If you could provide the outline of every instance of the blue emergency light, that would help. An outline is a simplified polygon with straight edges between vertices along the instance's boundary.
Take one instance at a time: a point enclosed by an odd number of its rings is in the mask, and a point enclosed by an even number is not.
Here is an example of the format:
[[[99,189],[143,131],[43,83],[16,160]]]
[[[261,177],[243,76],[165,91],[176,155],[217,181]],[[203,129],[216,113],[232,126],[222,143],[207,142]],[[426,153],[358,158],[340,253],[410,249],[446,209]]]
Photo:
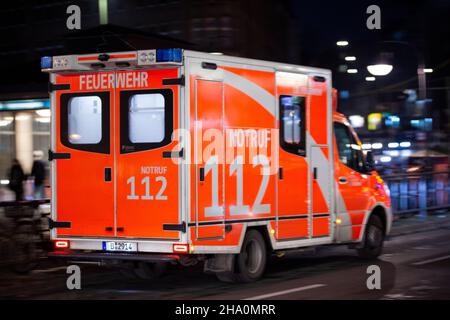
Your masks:
[[[171,49],[156,49],[156,62],[181,62],[182,60],[182,49],[178,48],[173,48]]]
[[[48,69],[52,68],[52,57],[48,56],[43,56],[45,57],[41,57],[41,69]]]

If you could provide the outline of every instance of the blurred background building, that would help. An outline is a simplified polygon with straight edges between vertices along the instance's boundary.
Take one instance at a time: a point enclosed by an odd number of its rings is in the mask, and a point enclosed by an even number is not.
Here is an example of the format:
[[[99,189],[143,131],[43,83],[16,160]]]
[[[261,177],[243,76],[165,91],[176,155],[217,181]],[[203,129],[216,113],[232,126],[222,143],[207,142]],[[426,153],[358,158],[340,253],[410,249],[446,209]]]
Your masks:
[[[224,1],[152,0],[120,1],[116,0],[84,1],[18,1],[4,4],[0,9],[0,30],[2,37],[0,48],[0,59],[7,62],[0,65],[3,76],[0,80],[0,181],[4,186],[8,183],[7,174],[13,158],[18,158],[26,172],[30,172],[33,160],[33,151],[40,150],[47,152],[49,144],[50,117],[47,87],[48,77],[39,71],[40,56],[51,55],[173,47],[180,47],[209,52],[219,52],[241,56],[282,61],[297,61],[299,55],[297,29],[289,1]],[[66,25],[66,9],[71,3],[81,7],[81,30],[67,30]]]
[[[50,115],[47,89],[48,77],[40,72],[39,61],[41,56],[50,55],[172,47],[177,47],[328,68],[332,70],[334,85],[340,92],[338,109],[346,114],[362,139],[366,150],[373,150],[379,163],[389,170],[409,170],[416,158],[448,162],[450,130],[450,26],[450,3],[444,0],[378,1],[382,14],[382,30],[369,30],[366,26],[366,9],[372,2],[346,0],[333,3],[285,0],[280,1],[232,0],[140,0],[29,1],[17,0],[3,3],[0,9],[0,31],[2,38],[0,45],[0,70],[3,75],[0,79],[0,184],[7,185],[7,172],[13,158],[18,158],[27,173],[31,169],[33,151],[40,150],[46,153],[49,145]],[[366,66],[375,63],[380,56],[386,57],[394,68],[387,76],[375,77],[368,73]],[[75,3],[81,7],[81,30],[66,29],[67,7]],[[421,66],[433,71],[426,73],[425,96],[421,95],[417,69]],[[348,45],[338,46],[337,41],[345,41]]]

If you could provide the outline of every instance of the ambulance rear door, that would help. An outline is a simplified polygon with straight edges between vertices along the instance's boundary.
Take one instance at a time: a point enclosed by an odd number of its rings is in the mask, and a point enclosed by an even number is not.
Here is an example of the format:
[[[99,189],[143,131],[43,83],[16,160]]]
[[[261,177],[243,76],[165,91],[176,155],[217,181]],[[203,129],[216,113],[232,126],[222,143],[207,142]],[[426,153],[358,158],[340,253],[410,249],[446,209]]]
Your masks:
[[[179,208],[180,196],[179,161],[183,154],[184,150],[178,149],[174,150],[178,143],[172,139],[173,131],[179,128],[179,91],[180,85],[176,84],[181,75],[178,67],[160,69],[127,71],[117,71],[116,76],[115,134],[116,142],[116,223],[117,237],[138,238],[161,240],[178,240],[181,230]]]
[[[114,72],[84,72],[75,74],[52,74],[51,81],[53,89],[52,96],[52,145],[50,156],[52,160],[53,170],[52,200],[53,210],[53,219],[58,221],[55,236],[114,236],[114,185],[113,181],[114,169],[114,139],[111,127],[113,116],[113,107],[115,99],[113,86],[106,85],[114,83]],[[99,80],[104,82],[103,90]]]

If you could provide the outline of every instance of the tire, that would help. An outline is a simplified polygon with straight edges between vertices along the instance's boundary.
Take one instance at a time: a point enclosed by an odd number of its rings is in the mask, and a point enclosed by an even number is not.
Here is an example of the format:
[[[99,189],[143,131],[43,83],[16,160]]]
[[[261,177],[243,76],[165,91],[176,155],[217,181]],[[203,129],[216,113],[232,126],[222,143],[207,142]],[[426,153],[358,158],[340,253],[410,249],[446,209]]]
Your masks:
[[[372,215],[367,223],[363,240],[363,247],[356,250],[359,257],[367,260],[376,259],[382,252],[385,237],[383,227],[381,220],[378,216]]]
[[[166,272],[167,268],[167,264],[159,262],[160,263],[153,263],[139,262],[137,268],[133,269],[135,274],[138,278],[145,280],[150,280],[155,279],[160,277]]]
[[[247,283],[256,281],[260,279],[264,273],[267,261],[267,254],[266,245],[261,233],[256,230],[249,230],[246,235],[242,245],[241,252],[236,258],[236,273],[235,277],[237,281]]]

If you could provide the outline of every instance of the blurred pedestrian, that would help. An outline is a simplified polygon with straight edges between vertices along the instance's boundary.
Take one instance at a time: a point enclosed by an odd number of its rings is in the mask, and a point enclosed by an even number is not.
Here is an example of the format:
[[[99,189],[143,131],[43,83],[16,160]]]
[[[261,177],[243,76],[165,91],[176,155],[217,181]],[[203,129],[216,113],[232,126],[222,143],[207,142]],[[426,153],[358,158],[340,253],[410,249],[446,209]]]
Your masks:
[[[34,161],[33,164],[32,168],[31,175],[34,179],[34,198],[36,199],[40,199],[44,198],[44,184],[46,176],[46,170],[44,162],[42,160],[43,156],[43,152],[39,150],[33,152]]]
[[[9,174],[9,187],[15,194],[16,201],[20,201],[23,200],[24,191],[23,186],[23,181],[25,180],[25,176],[24,172],[20,163],[17,159],[13,159],[11,168]]]

